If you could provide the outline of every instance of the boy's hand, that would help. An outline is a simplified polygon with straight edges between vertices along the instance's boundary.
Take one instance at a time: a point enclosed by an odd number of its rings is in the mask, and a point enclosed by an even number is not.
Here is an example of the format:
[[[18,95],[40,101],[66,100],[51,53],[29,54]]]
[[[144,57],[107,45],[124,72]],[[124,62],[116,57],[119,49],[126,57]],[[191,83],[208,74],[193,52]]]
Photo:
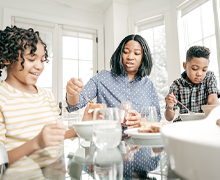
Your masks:
[[[177,101],[174,95],[173,94],[173,93],[169,94],[165,97],[165,99],[166,103],[168,107],[168,108],[173,109],[173,107],[177,102]]]
[[[81,78],[77,79],[78,78],[71,78],[67,83],[66,87],[66,91],[69,97],[70,96],[74,96],[78,94],[82,89],[84,86],[84,85]]]
[[[54,124],[49,124],[45,125],[39,134],[34,138],[36,143],[36,149],[42,149],[49,146],[56,146],[60,144],[64,139],[64,136],[67,129],[67,126],[62,124],[58,124],[56,123]]]

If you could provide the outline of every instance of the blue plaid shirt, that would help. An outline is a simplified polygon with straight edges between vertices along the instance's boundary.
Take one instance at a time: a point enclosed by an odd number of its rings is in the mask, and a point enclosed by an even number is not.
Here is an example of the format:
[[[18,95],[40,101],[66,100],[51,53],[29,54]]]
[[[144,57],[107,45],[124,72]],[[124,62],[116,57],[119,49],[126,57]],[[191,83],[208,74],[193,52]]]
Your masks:
[[[152,81],[147,77],[136,77],[130,81],[128,75],[124,76],[115,74],[110,71],[103,70],[91,78],[85,86],[84,89],[89,99],[93,99],[97,96],[97,103],[102,103],[107,105],[107,107],[121,107],[121,101],[130,101],[132,104],[132,109],[133,109],[140,113],[143,106],[156,106],[158,115],[158,119],[160,122],[161,117],[160,113],[160,109],[157,91]],[[74,106],[68,105],[67,110],[70,112],[75,111],[85,106],[87,103],[85,96],[81,90],[80,95],[80,100],[78,104]]]
[[[170,87],[169,94],[173,92],[173,93],[177,100],[181,102],[184,105],[191,111],[197,113],[202,113],[203,111],[201,108],[202,105],[206,105],[207,103],[208,96],[211,94],[215,94],[219,95],[219,91],[217,87],[217,81],[214,72],[208,71],[206,74],[205,78],[198,84],[193,84],[185,80],[187,76],[186,71],[185,71],[181,74],[181,78],[174,80],[172,85]],[[177,109],[177,105],[179,106],[180,110],[180,114],[185,113],[187,113],[187,109],[177,103],[174,107],[173,110]],[[178,117],[173,121],[178,121],[182,118]]]

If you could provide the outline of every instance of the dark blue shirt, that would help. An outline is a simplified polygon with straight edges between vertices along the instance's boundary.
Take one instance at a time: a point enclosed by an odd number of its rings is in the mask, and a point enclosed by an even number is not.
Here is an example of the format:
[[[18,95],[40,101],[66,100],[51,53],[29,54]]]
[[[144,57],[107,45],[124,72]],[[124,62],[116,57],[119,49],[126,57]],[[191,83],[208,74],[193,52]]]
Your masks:
[[[107,107],[120,107],[122,101],[130,101],[132,104],[132,109],[140,113],[143,106],[156,106],[158,115],[159,122],[161,118],[158,96],[154,83],[147,77],[136,77],[130,81],[128,75],[124,76],[115,74],[110,71],[103,70],[91,78],[85,86],[84,89],[89,99],[93,99],[97,96],[97,103],[102,103],[107,105]],[[78,104],[74,106],[68,105],[67,110],[70,112],[75,111],[85,106],[87,103],[85,96],[81,90],[80,95],[80,100]]]

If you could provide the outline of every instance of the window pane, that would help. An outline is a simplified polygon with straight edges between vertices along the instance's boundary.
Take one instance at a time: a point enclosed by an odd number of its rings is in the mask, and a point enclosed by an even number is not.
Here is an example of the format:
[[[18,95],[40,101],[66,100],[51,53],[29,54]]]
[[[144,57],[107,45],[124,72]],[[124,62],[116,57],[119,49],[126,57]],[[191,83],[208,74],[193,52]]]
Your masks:
[[[189,44],[191,44],[197,41],[202,38],[201,27],[200,10],[201,9],[197,8],[196,9],[192,11],[186,15],[188,28],[188,32]]]
[[[154,41],[153,37],[154,39],[153,33],[153,29],[152,28],[150,29],[144,30],[140,32],[140,35],[145,38],[145,39],[147,42],[151,51],[151,53],[154,53],[153,45]]]
[[[204,46],[208,47],[209,48],[211,52],[210,57],[209,70],[214,71],[215,75],[218,77],[219,77],[218,62],[217,58],[216,45],[216,41],[215,36],[211,36],[211,37],[204,39]]]
[[[78,78],[78,61],[76,60],[68,60],[64,59],[63,62],[63,88],[66,88],[67,81],[68,81],[73,77]]]
[[[154,81],[157,91],[159,97],[159,101],[161,113],[162,118],[164,115],[165,108],[165,104],[164,97],[167,95],[168,91],[168,75],[166,63],[166,46],[165,31],[165,27],[163,24],[162,26],[158,26],[147,30],[141,31],[140,33],[146,40],[149,44],[151,49],[153,61],[153,67],[150,75],[150,79]]]
[[[79,61],[79,77],[82,78],[84,84],[86,84],[92,76],[93,74],[93,65],[92,61]]]
[[[154,52],[165,52],[166,50],[165,44],[166,46],[165,39],[165,26],[163,25],[164,26],[159,26],[154,28]]]
[[[215,32],[214,17],[212,5],[212,1],[208,1],[208,2],[201,6],[202,12],[202,25],[204,36],[205,37],[215,34]]]
[[[49,63],[44,63],[45,65],[45,67],[36,84],[37,86],[51,90],[52,90],[52,68],[53,64],[52,43],[52,33],[43,31],[39,31],[42,41],[46,43],[48,52],[48,57]]]
[[[79,59],[82,60],[92,60],[93,58],[93,40],[89,39],[85,39],[79,38]]]
[[[52,88],[52,58],[48,58],[49,62],[47,64],[45,61],[44,65],[45,65],[44,69],[37,82],[37,86],[44,88]]]
[[[67,36],[63,36],[63,58],[76,59],[78,59],[78,38],[74,37]]]

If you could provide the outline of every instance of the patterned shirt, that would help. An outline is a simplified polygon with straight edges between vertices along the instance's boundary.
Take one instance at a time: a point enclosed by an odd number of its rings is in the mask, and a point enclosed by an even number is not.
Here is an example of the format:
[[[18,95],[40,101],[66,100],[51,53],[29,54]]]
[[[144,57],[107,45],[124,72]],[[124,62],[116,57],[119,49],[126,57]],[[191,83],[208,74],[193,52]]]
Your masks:
[[[206,105],[207,104],[208,96],[211,94],[215,94],[219,95],[219,91],[217,87],[217,81],[215,76],[213,72],[209,71],[206,74],[205,78],[198,84],[193,84],[189,82],[185,81],[187,76],[186,71],[185,71],[181,74],[181,78],[174,80],[172,85],[170,87],[169,94],[173,92],[173,93],[177,100],[181,102],[184,105],[191,111],[197,113],[202,113],[203,111],[201,108],[202,105]],[[184,113],[188,113],[186,109],[182,106],[177,103],[173,108],[174,110],[177,109],[177,105],[179,106],[180,110],[180,114]],[[178,117],[176,117],[178,118],[174,121],[178,121],[182,119]]]
[[[93,99],[97,96],[97,103],[102,103],[107,105],[107,107],[121,107],[121,101],[130,101],[132,104],[132,109],[133,109],[140,113],[143,106],[156,106],[158,115],[159,122],[161,118],[158,96],[155,86],[151,80],[147,77],[136,77],[130,81],[128,75],[124,76],[115,74],[110,71],[103,70],[90,79],[88,83],[85,85],[84,89],[89,99]],[[80,100],[78,104],[74,106],[68,105],[67,110],[70,112],[75,111],[85,106],[87,103],[85,96],[81,90],[80,95]]]

